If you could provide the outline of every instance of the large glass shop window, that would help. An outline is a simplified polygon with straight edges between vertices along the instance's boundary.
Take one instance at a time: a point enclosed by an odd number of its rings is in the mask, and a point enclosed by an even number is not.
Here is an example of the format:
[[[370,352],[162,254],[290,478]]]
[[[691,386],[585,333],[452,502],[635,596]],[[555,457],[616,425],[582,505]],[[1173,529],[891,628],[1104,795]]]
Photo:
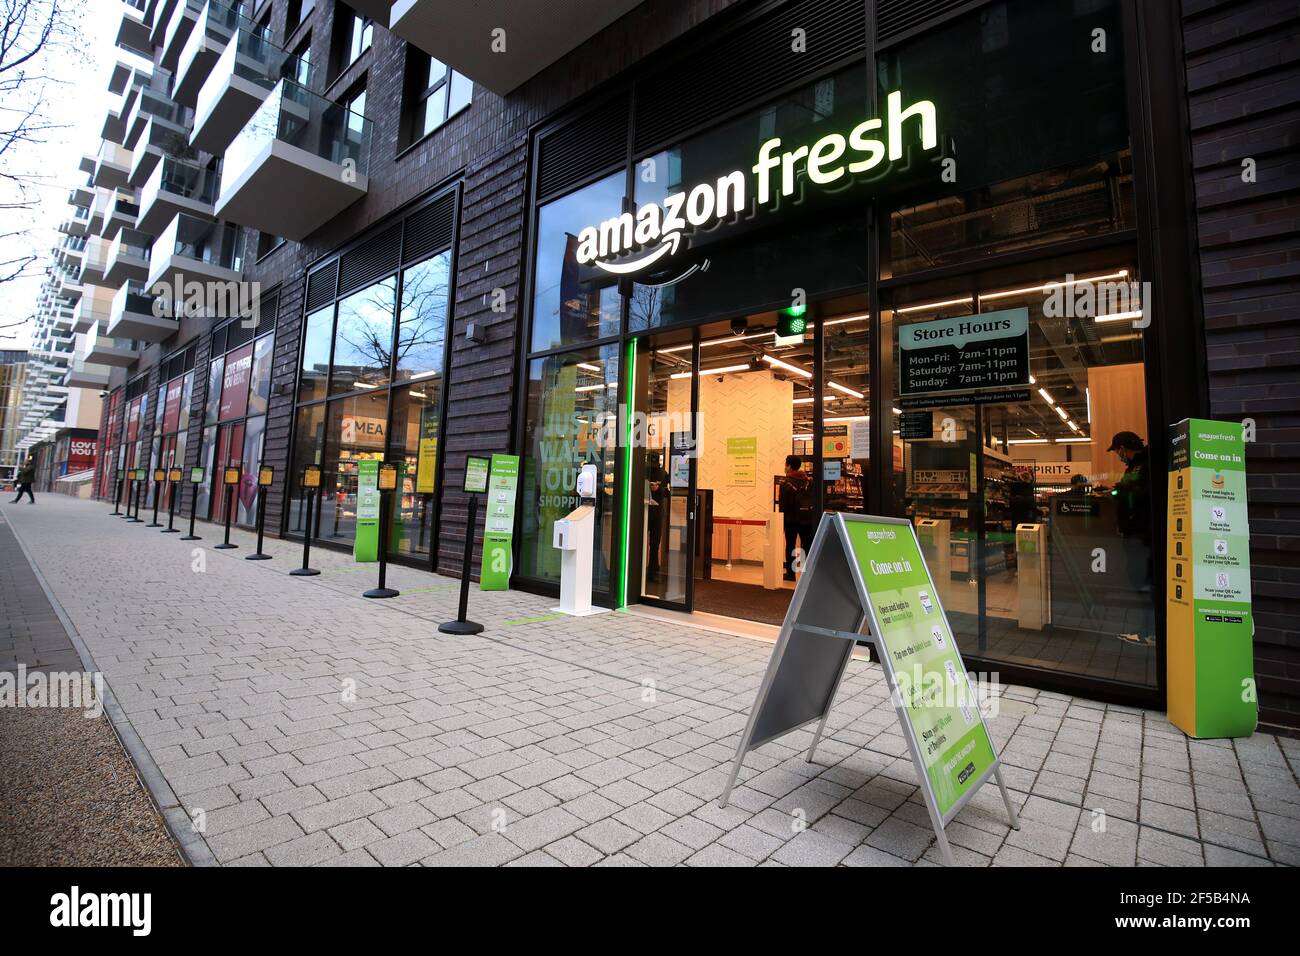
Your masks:
[[[880,96],[901,89],[909,101],[922,97],[935,103],[948,168],[944,177],[929,177],[913,197],[898,201],[890,218],[890,246],[882,267],[883,276],[900,275],[1044,244],[1099,235],[1135,226],[1132,167],[1128,130],[1119,4],[1113,0],[1019,0],[992,4],[882,55],[878,62]]]
[[[527,428],[520,493],[522,512],[519,573],[526,577],[558,584],[560,577],[560,552],[552,546],[554,523],[579,505],[575,494],[577,475],[583,465],[592,463],[598,468],[593,591],[609,592],[614,549],[618,542],[614,505],[620,363],[617,344],[598,348],[540,358],[529,363]]]
[[[214,345],[234,345],[223,355],[218,355],[209,362],[208,386],[198,464],[205,469],[205,485],[199,489],[196,506],[199,514],[205,514],[215,521],[225,521],[228,501],[234,504],[232,522],[251,527],[256,521],[257,474],[262,462],[274,339],[273,333],[248,341],[254,330],[235,322],[213,334]],[[226,467],[240,467],[241,479],[232,496],[227,494],[222,473]]]
[[[450,250],[405,268],[399,277],[391,275],[307,316],[301,362],[288,507],[289,533],[302,533],[307,523],[301,476],[305,465],[322,466],[321,505],[312,515],[313,533],[324,540],[347,544],[355,538],[358,463],[365,458],[400,462],[399,494],[392,496],[390,551],[401,554],[428,554],[436,539],[439,446],[447,325],[450,296]]]
[[[953,148],[957,176],[899,198],[889,213],[890,245],[882,254],[882,334],[896,367],[884,380],[895,421],[889,489],[892,507],[913,519],[964,654],[991,661],[1142,686],[1156,686],[1159,659],[1154,611],[1152,483],[1158,470],[1148,426],[1143,336],[1147,315],[1135,248],[1121,241],[1064,256],[1057,250],[1067,240],[1111,234],[1133,226],[1120,30],[1115,2],[1049,0],[993,4],[892,52],[880,62],[881,85],[934,99]],[[1018,264],[992,269],[983,264],[992,254],[1019,252]],[[912,282],[911,273],[947,266],[945,278]]]
[[[686,219],[679,248],[637,272],[629,305],[629,330],[639,331],[789,304],[798,294],[806,298],[865,287],[868,240],[865,177],[845,172],[837,181],[814,184],[807,179],[806,162],[796,161],[790,169],[792,192],[784,194],[784,170],[779,164],[760,179],[752,170],[765,145],[779,139],[777,152],[811,146],[828,133],[847,134],[867,117],[865,76],[859,67],[817,80],[754,112],[656,154],[639,158],[633,167],[637,212],[657,203],[666,217],[670,195],[686,195],[679,214]],[[845,154],[838,163],[842,168],[860,156]],[[617,207],[609,207],[595,223],[617,214]],[[654,251],[653,245],[632,256],[641,260]],[[692,215],[705,221],[692,226]]]
[[[621,321],[621,299],[618,293],[616,276],[590,265],[579,265],[577,258],[577,235],[583,228],[619,214],[622,208],[625,174],[619,172],[543,206],[538,213],[538,239],[534,277],[532,350],[537,351],[577,344],[619,334]]]

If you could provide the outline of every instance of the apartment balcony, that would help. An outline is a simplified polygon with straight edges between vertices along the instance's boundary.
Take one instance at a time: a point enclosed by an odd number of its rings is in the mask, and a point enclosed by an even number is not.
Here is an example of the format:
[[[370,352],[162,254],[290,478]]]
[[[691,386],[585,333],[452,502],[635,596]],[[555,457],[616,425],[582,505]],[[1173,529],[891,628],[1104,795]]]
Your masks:
[[[101,284],[107,263],[107,242],[98,236],[91,236],[88,240],[77,275],[78,284]]]
[[[192,32],[205,4],[205,0],[179,0],[173,11],[162,42],[162,51],[159,62],[165,69],[174,70],[178,63],[182,51]]]
[[[65,380],[65,384],[70,388],[103,389],[107,387],[109,383],[111,370],[107,365],[94,364],[83,359],[75,359],[69,366]]]
[[[104,276],[105,285],[116,289],[131,280],[143,281],[148,276],[152,242],[151,237],[135,230],[125,229],[120,233],[109,248]]]
[[[387,24],[394,33],[495,93],[507,94],[640,4],[641,0],[567,0],[563,3],[466,3],[461,0],[393,0]],[[509,43],[508,55],[493,51],[490,39],[497,28],[504,29]],[[388,5],[361,1],[350,4],[359,10]]]
[[[150,117],[143,133],[133,152],[133,163],[128,180],[129,185],[136,189],[143,187],[153,173],[162,157],[169,155],[187,158],[193,151],[189,147],[189,127],[179,129],[169,121],[156,117]]]
[[[226,151],[221,189],[215,210],[218,217],[299,242],[363,196],[368,188],[367,173],[373,127],[369,120],[290,81],[281,80]]]
[[[151,54],[150,37],[150,27],[146,19],[143,5],[136,3],[125,3],[115,43],[118,47],[130,49],[146,55]]]
[[[157,120],[167,130],[180,137],[187,136],[192,120],[192,111],[180,105],[166,93],[157,89],[147,88],[141,90],[127,119],[123,147],[135,150],[149,122]]]
[[[73,206],[87,208],[91,206],[95,199],[95,191],[89,180],[85,184],[74,186],[69,195],[68,200],[69,204]]]
[[[158,297],[148,293],[142,283],[130,282],[122,286],[114,298],[106,331],[109,336],[138,340],[148,343],[160,343],[178,332],[179,324],[177,319],[164,314],[162,309],[157,307]]]
[[[149,276],[145,285],[154,294],[168,296],[173,302],[185,298],[183,294],[187,283],[236,283],[241,282],[244,264],[244,232],[233,224],[208,221],[179,213],[154,242]]]
[[[167,30],[178,5],[178,0],[159,0],[152,4],[153,8],[152,12],[150,44],[156,48],[164,43]]]
[[[140,210],[131,193],[125,192],[119,192],[109,204],[102,235],[106,239],[113,239],[121,229],[135,228]]]
[[[173,95],[177,102],[192,106],[221,54],[242,24],[256,28],[241,16],[239,4],[230,0],[208,0],[179,58]]]
[[[213,161],[199,162],[165,155],[141,191],[138,229],[151,235],[159,235],[176,216],[181,213],[200,218],[212,218],[221,178],[218,166]]]
[[[113,51],[115,59],[111,68],[107,85],[108,91],[115,95],[122,95],[126,90],[133,77],[139,75],[147,77],[152,75],[154,66],[152,52],[144,53],[119,47]]]
[[[106,114],[105,120],[100,133],[100,137],[104,142],[120,144],[125,136],[125,120],[119,111],[110,107]]]
[[[73,310],[73,331],[78,334],[88,333],[108,320],[112,301],[108,291],[99,286],[92,286],[93,294],[83,295]]]
[[[130,367],[140,358],[141,350],[139,344],[131,339],[114,337],[100,331],[93,331],[88,339],[86,352],[83,358],[87,363],[117,367]]]
[[[132,156],[131,151],[114,142],[106,141],[101,146],[93,182],[96,187],[114,190],[126,186],[132,164]]]
[[[223,154],[281,78],[290,78],[309,89],[311,85],[311,65],[277,47],[272,41],[270,31],[242,19],[238,28],[211,70],[196,98],[194,125],[190,143],[193,147],[215,154]]]

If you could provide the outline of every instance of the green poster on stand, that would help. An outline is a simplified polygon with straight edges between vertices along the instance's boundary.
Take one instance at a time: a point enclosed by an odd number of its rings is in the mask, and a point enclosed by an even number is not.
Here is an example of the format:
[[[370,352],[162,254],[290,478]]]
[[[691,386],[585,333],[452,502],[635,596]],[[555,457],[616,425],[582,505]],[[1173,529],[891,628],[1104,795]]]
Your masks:
[[[1227,738],[1251,735],[1258,724],[1258,708],[1253,667],[1253,630],[1250,555],[1244,434],[1242,423],[1187,419],[1173,426],[1170,441],[1168,485],[1167,629],[1167,704],[1169,721],[1193,738]]]
[[[1018,816],[1001,775],[1000,762],[916,534],[908,519],[828,512],[822,518],[738,746],[730,776],[719,798],[725,808],[747,753],[788,734],[815,725],[806,759],[812,763],[839,687],[860,641],[873,644],[944,860],[954,862],[944,829],[986,782],[996,781],[1012,828],[1019,828]]]
[[[942,818],[947,816],[954,806],[992,771],[996,757],[947,619],[940,606],[917,539],[910,525],[857,521],[845,523],[848,537],[870,601],[878,648],[890,658],[901,717],[909,723]]]
[[[512,543],[519,469],[519,457],[495,453],[492,457],[486,495],[486,509],[480,580],[481,590],[508,590],[512,567]]]
[[[354,557],[357,562],[373,562],[378,560],[378,548],[380,505],[380,496],[378,488],[379,460],[363,459],[358,462],[358,481],[356,499],[356,524],[354,544]]]

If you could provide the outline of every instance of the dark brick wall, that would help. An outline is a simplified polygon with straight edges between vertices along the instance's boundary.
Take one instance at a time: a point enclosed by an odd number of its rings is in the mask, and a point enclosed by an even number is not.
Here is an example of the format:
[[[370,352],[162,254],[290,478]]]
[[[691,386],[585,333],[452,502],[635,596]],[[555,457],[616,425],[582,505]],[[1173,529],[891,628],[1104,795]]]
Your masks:
[[[1300,5],[1284,0],[1181,0],[1191,141],[1212,417],[1225,420],[1255,420],[1256,442],[1248,447],[1252,580],[1256,621],[1256,669],[1263,721],[1300,727],[1300,461],[1300,176]],[[1242,182],[1242,160],[1255,160],[1256,182]]]
[[[473,104],[415,147],[400,153],[401,96],[406,52],[404,40],[376,28],[373,48],[337,79],[327,76],[335,4],[318,0],[317,9],[287,44],[294,47],[310,31],[313,61],[318,65],[316,92],[338,99],[364,75],[367,87],[367,115],[375,123],[367,196],[302,243],[286,243],[247,270],[249,278],[261,282],[264,290],[281,289],[265,459],[280,471],[289,465],[294,395],[278,395],[280,384],[296,382],[307,268],[401,208],[450,183],[463,183],[453,300],[452,353],[447,379],[448,401],[439,560],[439,570],[458,574],[463,552],[467,501],[458,492],[467,455],[511,450],[521,287],[527,214],[528,133],[533,126],[737,0],[650,0],[504,99],[476,86]],[[268,530],[281,528],[284,486],[280,481],[268,501]],[[465,324],[473,319],[487,327],[487,341],[475,344],[465,339]],[[491,312],[490,292],[498,287],[506,291],[507,311]],[[271,23],[282,39],[286,2],[276,0]],[[198,408],[207,378],[194,389]],[[196,368],[206,367],[206,355],[199,354]]]

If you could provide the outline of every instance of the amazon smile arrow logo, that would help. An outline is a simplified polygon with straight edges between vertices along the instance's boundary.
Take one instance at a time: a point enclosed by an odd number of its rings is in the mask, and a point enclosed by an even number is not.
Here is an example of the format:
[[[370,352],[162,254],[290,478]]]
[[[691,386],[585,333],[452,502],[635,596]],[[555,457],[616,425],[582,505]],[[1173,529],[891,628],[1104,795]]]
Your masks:
[[[679,250],[685,231],[710,227],[749,208],[749,178],[744,170],[734,170],[711,182],[702,182],[689,190],[668,194],[661,203],[650,202],[579,231],[576,262],[622,276],[640,272]],[[769,205],[777,196],[787,197],[795,193],[797,173],[802,170],[808,181],[818,186],[830,186],[848,175],[863,174],[887,161],[894,163],[904,156],[904,122],[914,118],[919,125],[920,148],[928,152],[938,146],[936,109],[932,101],[922,100],[904,108],[901,91],[887,94],[887,116],[863,121],[845,135],[832,132],[809,144],[780,152],[781,138],[768,139],[760,147],[758,158],[752,170],[757,208]],[[779,169],[779,184],[771,181]]]

